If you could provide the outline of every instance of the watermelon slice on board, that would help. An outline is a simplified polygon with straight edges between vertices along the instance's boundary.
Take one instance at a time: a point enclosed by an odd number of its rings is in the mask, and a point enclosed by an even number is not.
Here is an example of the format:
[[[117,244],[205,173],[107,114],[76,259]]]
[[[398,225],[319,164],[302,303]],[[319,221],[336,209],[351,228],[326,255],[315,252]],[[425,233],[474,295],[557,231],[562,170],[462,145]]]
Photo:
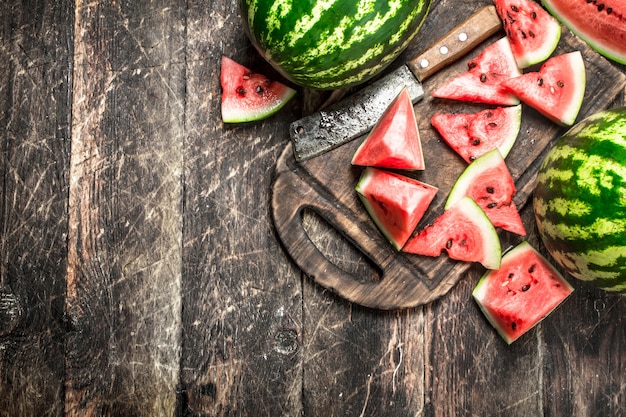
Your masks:
[[[443,212],[432,224],[427,226],[409,239],[402,249],[403,252],[425,256],[438,257],[445,251],[451,259],[469,262],[478,262],[488,269],[498,269],[501,261],[501,246],[499,238],[494,227],[478,204],[469,197],[464,197],[451,207]]]
[[[222,90],[221,115],[224,123],[235,123],[255,121],[269,117],[277,112],[296,94],[295,90],[277,81],[271,80],[265,76],[254,72],[244,66],[225,56],[222,55],[220,79]]]
[[[395,249],[399,251],[411,235],[439,190],[435,187],[400,174],[372,167],[366,167],[363,171],[356,187],[358,195],[374,222],[383,234],[390,242]]]
[[[519,103],[519,98],[507,91],[502,90],[501,85],[503,81],[521,74],[511,50],[508,38],[504,37],[487,46],[478,56],[468,62],[468,70],[458,75],[432,92],[432,97],[495,105],[515,105]]]
[[[508,344],[510,344],[536,325],[559,305],[573,292],[573,288],[555,268],[525,240],[514,248],[504,254],[499,270],[487,271],[480,280],[473,291],[473,297],[489,321]]]
[[[517,77],[506,80],[502,84],[503,88],[515,95],[521,100],[559,125],[570,126],[574,123],[582,105],[586,84],[585,66],[580,50],[551,57],[545,61],[538,72],[529,72]]]
[[[522,69],[544,61],[555,51],[561,35],[561,26],[559,22],[536,2],[532,0],[494,0],[494,4],[510,43],[512,52],[518,67]]]
[[[464,197],[468,196],[478,203],[494,226],[522,236],[526,235],[526,231],[513,198],[516,188],[504,159],[498,150],[495,149],[484,154],[468,165],[453,186],[443,209],[450,208]]]
[[[404,88],[385,111],[375,126],[356,151],[351,162],[354,165],[406,170],[423,170],[425,166],[420,137],[413,106],[407,89]]]
[[[435,113],[431,119],[431,123],[448,145],[468,163],[474,160],[487,152],[497,148],[503,157],[506,157],[516,141],[521,125],[522,105],[499,107],[492,109],[487,109],[474,113]]]

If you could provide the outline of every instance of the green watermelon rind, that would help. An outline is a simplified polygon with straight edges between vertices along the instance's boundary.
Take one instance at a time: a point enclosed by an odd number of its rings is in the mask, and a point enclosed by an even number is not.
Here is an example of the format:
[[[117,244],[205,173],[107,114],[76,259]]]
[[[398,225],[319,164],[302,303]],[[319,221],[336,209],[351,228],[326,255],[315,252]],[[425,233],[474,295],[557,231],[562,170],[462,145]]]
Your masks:
[[[596,113],[580,122],[565,133],[548,153],[541,166],[537,178],[533,201],[534,211],[539,233],[546,247],[555,261],[574,277],[608,291],[626,294],[626,199],[624,195],[626,188],[626,106]]]
[[[514,263],[516,258],[525,256],[529,253],[536,256],[539,260],[543,261],[544,265],[549,268],[553,275],[570,293],[574,291],[573,287],[558,270],[550,262],[550,261],[539,252],[527,241],[522,241],[516,246],[508,250],[502,255],[501,266],[503,269],[509,263]],[[499,270],[489,270],[484,273],[472,292],[472,296],[487,319],[496,330],[499,335],[504,339],[507,344],[511,344],[521,336],[521,334],[517,337],[513,338],[506,330],[502,328],[496,319],[485,305],[486,293],[488,289],[488,281],[492,275],[497,274]],[[540,323],[558,307],[565,300],[563,299],[544,312],[542,317],[527,330],[529,330],[535,327]]]
[[[587,16],[583,16],[584,7],[596,8],[593,13],[606,13],[606,4],[587,1],[581,1],[576,5],[574,1],[567,2],[555,0],[541,0],[545,8],[563,24],[567,27],[575,34],[582,39],[592,48],[602,55],[618,63],[626,65],[626,25],[622,24],[620,27],[599,24],[600,22],[594,21]],[[614,6],[622,5],[621,13],[617,10],[610,14],[616,16],[621,16],[622,20],[626,19],[626,9],[623,2],[615,2]],[[598,31],[603,34],[609,35],[607,43],[603,43],[602,40],[596,38],[595,35]],[[601,11],[597,11],[600,4],[605,9]],[[622,48],[620,49],[620,39]]]
[[[253,45],[275,68],[294,83],[307,87],[323,90],[343,88],[363,83],[382,71],[405,49],[419,31],[430,9],[431,0],[401,0],[397,1],[371,0],[364,3],[345,0],[324,1],[320,0],[299,1],[294,8],[295,3],[267,0],[239,0],[246,31]]]

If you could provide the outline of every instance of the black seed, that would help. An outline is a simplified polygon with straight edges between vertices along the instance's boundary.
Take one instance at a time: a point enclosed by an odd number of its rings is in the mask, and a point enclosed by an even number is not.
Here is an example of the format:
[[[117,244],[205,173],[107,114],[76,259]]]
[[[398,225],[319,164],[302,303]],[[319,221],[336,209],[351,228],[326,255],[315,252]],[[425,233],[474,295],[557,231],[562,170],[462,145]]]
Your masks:
[[[480,139],[473,139],[471,143],[472,145],[476,146],[480,145],[481,141]]]
[[[469,157],[470,162],[471,161],[474,161],[476,158],[476,156],[473,156],[473,155]]]
[[[524,292],[530,289],[530,285],[528,284],[527,284],[522,287],[522,291]]]
[[[512,272],[508,274],[508,278],[511,279],[514,277],[514,272],[513,274]]]
[[[260,85],[259,84],[256,88],[256,93],[259,94],[263,94],[264,92],[264,88]]]
[[[511,8],[513,11],[517,13],[518,11],[519,13],[519,8],[517,6],[513,5],[512,4]]]
[[[533,11],[531,14],[531,18],[534,19],[536,19],[537,15],[536,12]]]
[[[525,38],[527,37],[525,32],[523,31],[521,31],[521,36],[523,39],[527,39]]]
[[[446,244],[446,248],[449,249],[451,248],[453,244],[453,240],[451,239],[447,241]]]
[[[599,4],[597,7],[598,11],[601,12],[605,7],[605,5],[603,4]]]
[[[487,125],[489,126],[487,127],[494,128],[498,126],[497,122],[491,122]]]
[[[468,69],[470,69],[470,70],[474,68],[474,66],[475,68],[477,64],[476,63],[472,61],[473,62],[469,62],[468,65]]]
[[[243,96],[246,95],[246,91],[245,88],[241,87],[238,87],[236,91],[238,92],[236,93]]]
[[[490,202],[487,206],[487,208],[492,209],[490,208],[495,208],[497,205],[497,203],[493,202],[491,204]]]
[[[529,36],[532,38],[536,37],[535,36],[534,32],[530,31],[529,32]]]
[[[529,273],[533,273],[535,271],[536,267],[536,265],[534,264],[530,266],[528,270]]]
[[[486,192],[490,194],[493,194],[495,191],[494,187],[490,186],[486,187]]]
[[[537,82],[539,86],[542,86],[543,84],[543,79],[541,78],[539,78]]]
[[[516,322],[512,322],[511,324],[511,328],[514,330],[516,330],[517,326]]]
[[[560,80],[557,83],[558,87],[563,88],[564,86],[564,82]]]
[[[487,81],[487,75],[484,73],[483,72],[480,76],[480,81],[484,83],[485,82]]]
[[[606,9],[606,12],[609,16],[612,12],[612,9],[613,8],[609,7]]]
[[[493,115],[492,111],[488,110],[486,114],[486,117],[489,118],[493,117]]]

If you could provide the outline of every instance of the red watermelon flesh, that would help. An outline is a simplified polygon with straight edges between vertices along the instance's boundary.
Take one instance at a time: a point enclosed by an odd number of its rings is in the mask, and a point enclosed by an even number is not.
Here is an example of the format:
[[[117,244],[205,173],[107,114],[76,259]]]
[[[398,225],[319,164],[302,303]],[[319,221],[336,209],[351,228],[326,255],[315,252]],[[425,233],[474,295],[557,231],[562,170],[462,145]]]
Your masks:
[[[358,195],[374,222],[385,236],[396,249],[400,250],[412,233],[428,208],[438,191],[437,188],[406,176],[372,167],[368,167],[364,169],[356,188]]]
[[[473,161],[463,172],[456,181],[446,201],[445,208],[451,207],[464,197],[468,196],[478,203],[494,226],[521,235],[527,234],[518,210],[513,200],[516,188],[504,159],[498,150],[494,149]]]
[[[494,0],[494,4],[502,23],[510,43],[512,52],[519,68],[525,68],[544,61],[554,52],[561,36],[561,24],[537,3],[532,0]]]
[[[606,57],[622,64],[626,65],[626,1],[622,0],[594,1],[583,0],[541,0],[545,7],[558,19],[574,33],[584,40],[593,48]]]
[[[505,158],[513,146],[518,136],[521,124],[521,105],[505,107],[499,107],[492,109],[487,109],[474,113],[435,113],[431,119],[431,123],[448,145],[468,163],[487,152],[497,148]]]
[[[431,93],[433,97],[496,105],[515,105],[519,103],[518,97],[502,89],[500,85],[503,81],[521,74],[512,53],[508,39],[504,37],[489,45],[477,56],[468,62],[468,70],[460,74]]]
[[[568,297],[574,289],[555,268],[527,242],[525,241],[504,254],[499,270],[493,270],[485,273],[473,291],[474,298],[489,321],[508,344],[516,340],[542,320]]]
[[[561,125],[569,126],[574,123],[582,105],[586,83],[586,76],[583,58],[579,50],[552,57],[543,63],[538,72],[530,72],[514,78],[507,80],[502,84],[505,89],[516,95],[519,99],[540,112],[553,121]]]
[[[425,168],[420,138],[413,106],[407,89],[405,87],[385,111],[375,126],[354,154],[352,161],[352,165],[369,166],[383,168],[409,170],[421,170]]]
[[[269,117],[278,111],[295,95],[296,91],[279,82],[271,80],[264,75],[256,73],[227,57],[222,56],[220,79],[222,90],[221,115],[224,123],[235,123],[255,121]]]
[[[451,259],[469,262],[478,262],[488,269],[495,269],[499,268],[501,257],[501,246],[496,230],[483,211],[471,198],[465,197],[440,215],[432,224],[427,226],[409,239],[402,250],[407,253],[434,257],[438,257],[445,251]]]

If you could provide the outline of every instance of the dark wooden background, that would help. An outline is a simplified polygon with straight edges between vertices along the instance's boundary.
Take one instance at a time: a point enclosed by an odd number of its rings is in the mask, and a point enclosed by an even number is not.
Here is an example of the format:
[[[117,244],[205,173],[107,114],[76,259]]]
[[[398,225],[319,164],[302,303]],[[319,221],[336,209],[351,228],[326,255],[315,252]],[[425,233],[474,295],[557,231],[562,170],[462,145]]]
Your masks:
[[[287,143],[287,125],[325,97],[300,90],[297,100],[278,115],[259,123],[224,127],[220,118],[219,62],[222,54],[277,78],[276,74],[256,53],[244,36],[235,0],[77,1],[3,1],[0,6],[0,125],[1,129],[0,184],[0,416],[581,416],[626,416],[626,299],[574,282],[576,291],[548,320],[508,347],[484,319],[470,295],[482,271],[476,266],[443,299],[412,310],[381,312],[353,305],[314,284],[296,268],[282,249],[272,225],[269,205],[273,165]],[[406,54],[413,54],[457,23],[454,16],[467,16],[486,0],[438,0],[433,7],[450,12],[451,20],[428,21]],[[306,222],[325,248],[347,265],[359,261],[346,242],[312,217]],[[539,247],[530,206],[522,211],[530,232],[528,240]],[[613,104],[623,104],[623,93]]]

